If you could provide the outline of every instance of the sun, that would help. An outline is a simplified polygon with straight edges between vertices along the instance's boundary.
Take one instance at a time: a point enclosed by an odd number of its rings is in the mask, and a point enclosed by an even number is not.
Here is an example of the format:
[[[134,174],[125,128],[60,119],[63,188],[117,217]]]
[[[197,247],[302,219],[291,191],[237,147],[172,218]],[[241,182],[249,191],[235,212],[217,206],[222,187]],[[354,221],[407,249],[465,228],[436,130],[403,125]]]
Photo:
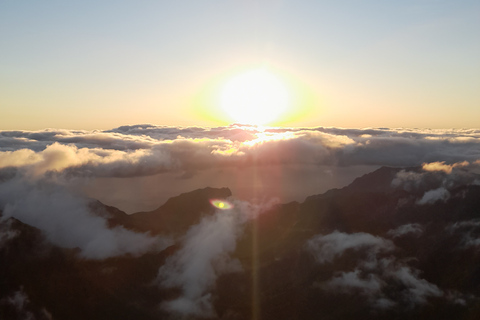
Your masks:
[[[287,110],[290,100],[288,89],[283,82],[266,68],[258,68],[249,70],[235,76],[230,79],[225,83],[220,92],[220,107],[236,122],[241,124],[260,125],[265,125],[273,122],[283,113]]]

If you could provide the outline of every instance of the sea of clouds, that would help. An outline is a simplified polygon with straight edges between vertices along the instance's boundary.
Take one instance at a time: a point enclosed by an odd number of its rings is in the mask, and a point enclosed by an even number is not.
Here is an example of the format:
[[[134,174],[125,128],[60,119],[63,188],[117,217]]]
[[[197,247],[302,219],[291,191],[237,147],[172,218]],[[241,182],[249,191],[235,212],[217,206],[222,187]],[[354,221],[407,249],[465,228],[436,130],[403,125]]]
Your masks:
[[[235,200],[235,209],[205,217],[179,240],[179,250],[160,268],[156,282],[160,287],[180,287],[181,295],[176,299],[162,303],[162,309],[186,315],[213,315],[211,289],[219,275],[228,272],[241,272],[240,263],[230,258],[244,224],[267,208],[268,199],[275,198],[281,202],[296,200],[301,201],[307,196],[346,185],[359,176],[381,166],[422,167],[419,171],[400,171],[392,181],[392,187],[419,192],[416,205],[426,205],[448,199],[453,188],[458,185],[480,183],[476,174],[480,173],[480,130],[360,129],[325,128],[261,128],[236,125],[214,128],[135,125],[100,131],[65,130],[49,129],[38,131],[0,131],[0,238],[6,241],[18,235],[10,231],[8,218],[12,217],[41,230],[50,242],[62,247],[78,248],[82,258],[101,259],[127,254],[135,256],[150,252],[159,252],[174,242],[169,238],[131,231],[120,226],[109,227],[106,218],[92,212],[90,206],[92,197],[130,212],[157,208],[169,197],[206,186],[231,188],[235,197],[251,201]],[[378,308],[388,308],[400,303],[424,303],[428,297],[439,297],[451,294],[422,279],[417,270],[390,255],[396,250],[391,240],[406,234],[421,235],[424,227],[417,224],[409,224],[390,231],[387,239],[364,233],[347,234],[338,231],[313,237],[305,245],[320,265],[331,262],[349,250],[366,250],[365,258],[352,270],[337,273],[329,281],[317,285],[323,290],[360,290]],[[464,246],[478,245],[474,233],[478,228],[478,221],[449,226],[449,232],[468,231]],[[405,288],[399,301],[395,301],[388,295],[391,278]]]
[[[278,197],[284,202],[295,200],[302,201],[308,195],[321,193],[335,187],[343,187],[359,176],[382,166],[419,166],[424,163],[443,162],[448,165],[464,161],[473,162],[480,158],[480,130],[462,130],[378,129],[306,128],[262,128],[233,125],[215,128],[191,127],[172,127],[147,125],[121,126],[112,130],[94,131],[47,129],[39,131],[0,131],[0,181],[5,181],[14,177],[37,179],[48,176],[52,180],[74,187],[87,195],[130,212],[154,209],[170,197],[183,192],[207,186],[218,187],[229,186],[236,197],[246,199],[266,197]]]

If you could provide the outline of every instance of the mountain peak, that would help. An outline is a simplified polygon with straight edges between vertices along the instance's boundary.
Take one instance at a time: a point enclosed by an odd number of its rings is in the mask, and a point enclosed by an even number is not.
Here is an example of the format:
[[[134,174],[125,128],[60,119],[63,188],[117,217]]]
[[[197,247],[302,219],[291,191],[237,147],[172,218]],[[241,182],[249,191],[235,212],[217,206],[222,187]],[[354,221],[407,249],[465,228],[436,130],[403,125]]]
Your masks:
[[[214,209],[210,203],[210,199],[224,199],[229,197],[233,194],[229,188],[216,188],[206,187],[208,188],[199,189],[189,192],[181,194],[168,200],[161,206],[153,211],[145,212],[140,212],[130,215],[133,229],[146,232],[169,234],[178,235],[183,234],[190,226],[199,222],[202,216],[213,213]]]
[[[186,209],[192,205],[192,202],[202,207],[207,207],[205,206],[210,205],[209,200],[215,198],[224,199],[233,195],[230,189],[225,187],[221,188],[217,188],[205,187],[207,188],[199,189],[185,193],[183,193],[178,196],[173,197],[167,200],[164,205],[150,212],[155,212],[159,210],[182,209]]]
[[[406,168],[400,168],[383,166],[372,172],[366,174],[356,179],[349,185],[345,189],[349,191],[362,192],[384,192],[391,189],[391,184],[398,172]]]

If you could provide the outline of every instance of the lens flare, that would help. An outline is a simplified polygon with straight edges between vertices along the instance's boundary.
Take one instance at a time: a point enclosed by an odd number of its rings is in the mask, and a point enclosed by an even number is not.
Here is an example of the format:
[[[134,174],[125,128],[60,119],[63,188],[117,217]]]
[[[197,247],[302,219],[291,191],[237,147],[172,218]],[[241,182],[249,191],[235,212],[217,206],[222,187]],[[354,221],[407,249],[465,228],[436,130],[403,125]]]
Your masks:
[[[215,199],[211,199],[210,201],[211,205],[218,209],[222,210],[226,210],[231,209],[235,206],[233,204],[225,200]]]

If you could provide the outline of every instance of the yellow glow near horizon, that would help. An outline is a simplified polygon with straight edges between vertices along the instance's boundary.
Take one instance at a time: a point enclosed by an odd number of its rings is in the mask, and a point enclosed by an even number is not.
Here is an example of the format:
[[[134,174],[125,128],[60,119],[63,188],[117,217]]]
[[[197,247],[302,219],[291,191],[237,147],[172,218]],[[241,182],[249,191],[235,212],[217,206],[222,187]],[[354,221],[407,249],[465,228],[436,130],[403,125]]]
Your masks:
[[[317,95],[308,83],[308,79],[285,69],[267,65],[252,65],[234,68],[229,70],[211,74],[205,78],[203,85],[199,86],[195,94],[190,97],[191,114],[196,116],[200,120],[209,122],[213,125],[228,125],[234,123],[265,126],[276,126],[293,125],[310,118],[314,112],[318,113],[319,101]]]
[[[255,125],[263,125],[268,124],[275,120],[290,107],[290,94],[286,85],[277,77],[265,68],[259,68],[246,71],[233,77],[227,81],[221,89],[219,100],[220,106],[236,123]]]

